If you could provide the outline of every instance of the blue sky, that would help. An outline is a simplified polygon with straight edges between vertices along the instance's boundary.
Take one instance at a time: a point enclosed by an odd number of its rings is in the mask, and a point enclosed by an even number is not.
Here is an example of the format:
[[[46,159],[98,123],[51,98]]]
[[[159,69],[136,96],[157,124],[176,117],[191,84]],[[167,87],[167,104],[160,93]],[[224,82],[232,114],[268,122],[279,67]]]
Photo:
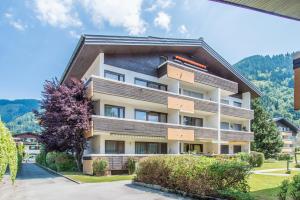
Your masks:
[[[202,38],[228,61],[233,64],[245,57],[258,54],[269,55],[291,52],[300,50],[300,23],[295,21],[209,1],[203,0],[78,0],[1,0],[0,7],[0,99],[5,98],[13,99],[20,98],[35,98],[39,99],[44,80],[56,77],[60,77],[78,41],[80,34],[98,34],[169,37],[190,38]]]

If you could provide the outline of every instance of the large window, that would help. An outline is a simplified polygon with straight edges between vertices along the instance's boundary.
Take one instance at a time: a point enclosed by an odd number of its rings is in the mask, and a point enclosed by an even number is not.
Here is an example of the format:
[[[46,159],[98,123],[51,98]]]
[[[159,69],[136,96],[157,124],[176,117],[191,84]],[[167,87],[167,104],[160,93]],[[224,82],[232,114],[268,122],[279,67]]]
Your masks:
[[[105,69],[104,74],[105,78],[114,79],[112,80],[123,81],[124,83],[125,79],[125,75],[123,74],[121,74],[114,72],[106,70]]]
[[[221,99],[221,103],[224,104],[229,104],[229,100],[225,99]]]
[[[184,152],[190,153],[194,153],[198,154],[203,153],[203,144],[186,144],[185,142],[184,147]]]
[[[138,154],[167,154],[167,143],[163,143],[147,142],[136,142],[135,145],[135,153]]]
[[[234,145],[233,148],[233,152],[236,153],[240,153],[242,148],[241,149],[241,145]]]
[[[125,152],[125,143],[124,141],[120,141],[106,140],[105,143],[105,153],[108,154],[124,154]]]
[[[136,109],[135,112],[135,119],[140,120],[148,121],[157,122],[167,123],[167,114],[165,113],[156,112],[141,110]]]
[[[185,125],[194,126],[203,127],[203,120],[202,118],[198,118],[192,117],[184,116],[183,120],[183,124]]]
[[[153,88],[155,89],[167,91],[167,85],[162,84],[158,83],[145,80],[137,78],[135,78],[135,84],[137,85]]]
[[[232,129],[235,130],[241,131],[242,129],[242,125],[240,124],[232,124]]]
[[[230,124],[227,122],[221,122],[221,129],[225,129],[226,130],[230,129]]]
[[[229,154],[229,145],[221,145],[221,154]]]
[[[184,89],[180,90],[183,95],[189,96],[201,99],[205,98],[204,97],[203,93],[196,92]]]
[[[233,105],[237,107],[242,107],[242,103],[241,102],[237,102],[235,101],[234,100]]]
[[[111,117],[124,118],[125,116],[125,109],[126,108],[117,106],[109,105],[105,105],[105,116]]]

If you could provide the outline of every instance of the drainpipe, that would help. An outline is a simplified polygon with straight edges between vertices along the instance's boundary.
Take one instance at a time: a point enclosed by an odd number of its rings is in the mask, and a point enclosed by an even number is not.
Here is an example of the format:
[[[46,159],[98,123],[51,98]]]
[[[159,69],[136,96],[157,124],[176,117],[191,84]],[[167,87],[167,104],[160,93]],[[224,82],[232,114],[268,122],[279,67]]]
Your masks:
[[[299,51],[295,53],[294,53],[293,57],[293,61],[294,77],[294,109],[296,110],[300,110],[300,51]]]

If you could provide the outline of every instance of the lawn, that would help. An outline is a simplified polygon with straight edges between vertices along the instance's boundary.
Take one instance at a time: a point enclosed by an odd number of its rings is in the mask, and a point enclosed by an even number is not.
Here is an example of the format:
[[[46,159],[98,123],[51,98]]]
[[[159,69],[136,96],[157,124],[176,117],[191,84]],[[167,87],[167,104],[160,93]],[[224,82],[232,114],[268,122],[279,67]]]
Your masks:
[[[266,160],[262,167],[258,167],[253,170],[257,170],[272,169],[278,168],[280,169],[288,167],[287,166],[287,161],[275,161],[273,162],[267,161]],[[294,163],[290,163],[290,166],[291,168],[294,167],[295,164]]]
[[[63,172],[63,174],[72,179],[83,183],[93,183],[108,182],[117,181],[128,180],[132,180],[134,177],[134,175],[121,175],[103,176],[93,176],[85,175],[81,173],[77,172]]]

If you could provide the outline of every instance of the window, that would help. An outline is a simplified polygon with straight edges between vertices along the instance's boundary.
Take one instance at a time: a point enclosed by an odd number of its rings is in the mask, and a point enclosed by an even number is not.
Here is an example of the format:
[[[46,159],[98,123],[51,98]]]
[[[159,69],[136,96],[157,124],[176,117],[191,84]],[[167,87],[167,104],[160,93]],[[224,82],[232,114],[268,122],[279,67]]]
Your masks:
[[[184,152],[190,153],[194,153],[198,154],[203,153],[203,144],[186,144],[185,142],[184,147]]]
[[[229,154],[229,145],[221,145],[221,154]]]
[[[147,142],[136,142],[135,145],[135,153],[138,154],[167,154],[167,143],[163,143]]]
[[[125,116],[125,109],[126,108],[117,106],[109,105],[105,105],[105,116],[111,117],[124,118]]]
[[[223,129],[228,130],[230,127],[228,122],[221,122],[221,129]]]
[[[233,149],[234,154],[242,152],[241,151],[241,145],[235,145],[234,144]]]
[[[39,150],[39,146],[29,146],[29,150]]]
[[[232,129],[235,130],[241,131],[242,129],[242,125],[240,124],[232,124]]]
[[[105,153],[108,154],[124,154],[125,152],[125,143],[124,141],[120,141],[106,140],[105,143]]]
[[[223,99],[221,99],[221,103],[224,104],[229,104],[229,100]]]
[[[113,80],[122,81],[124,82],[125,80],[125,75],[123,74],[121,74],[114,72],[106,70],[105,69],[104,74],[105,78],[108,78]]]
[[[166,113],[154,112],[150,111],[138,110],[136,108],[135,113],[135,119],[140,120],[148,121],[157,122],[167,123],[167,115]]]
[[[194,126],[203,127],[203,119],[201,118],[197,118],[185,116],[184,117],[183,121],[184,125]]]
[[[237,102],[235,101],[234,100],[233,105],[237,107],[242,107],[242,103],[241,102]]]
[[[203,93],[196,92],[184,89],[182,89],[182,94],[188,96],[190,96],[196,98],[203,99],[204,97]]]
[[[138,85],[146,87],[154,88],[154,89],[167,91],[167,85],[162,84],[158,83],[145,80],[137,78],[135,78],[135,84]]]

